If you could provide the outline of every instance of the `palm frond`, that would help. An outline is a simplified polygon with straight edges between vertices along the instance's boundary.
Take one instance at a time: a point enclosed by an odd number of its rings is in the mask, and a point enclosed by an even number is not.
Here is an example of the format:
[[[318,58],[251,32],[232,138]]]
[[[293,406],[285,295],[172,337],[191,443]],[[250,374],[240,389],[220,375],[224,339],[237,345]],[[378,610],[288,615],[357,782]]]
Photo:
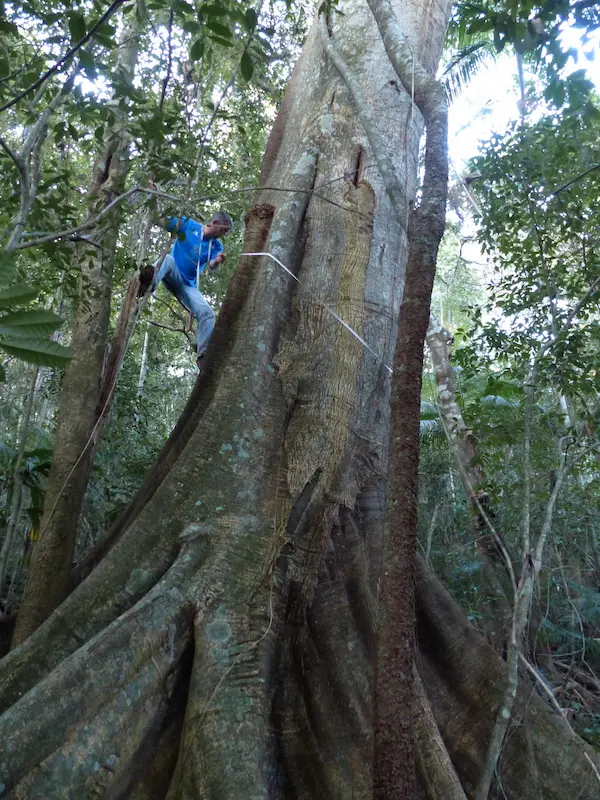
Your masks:
[[[441,79],[445,87],[448,98],[451,103],[466,88],[476,74],[483,66],[495,62],[497,55],[493,42],[489,40],[480,40],[464,47],[455,54],[444,70]]]

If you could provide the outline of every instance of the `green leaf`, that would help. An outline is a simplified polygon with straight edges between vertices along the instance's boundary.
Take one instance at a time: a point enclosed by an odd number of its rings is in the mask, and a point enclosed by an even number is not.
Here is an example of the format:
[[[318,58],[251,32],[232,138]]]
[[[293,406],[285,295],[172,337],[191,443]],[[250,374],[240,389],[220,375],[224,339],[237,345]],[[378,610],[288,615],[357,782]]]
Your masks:
[[[193,6],[185,0],[174,0],[172,6],[177,15],[183,18],[194,15],[195,10]]]
[[[197,61],[202,59],[204,52],[205,47],[205,43],[203,39],[197,39],[192,45],[190,49],[190,57],[193,61]]]
[[[11,355],[29,363],[56,368],[64,368],[71,357],[69,350],[63,346],[50,340],[38,338],[7,338],[0,338],[0,348]]]
[[[0,317],[0,336],[9,336],[30,337],[45,336],[51,334],[61,325],[62,321],[57,315],[49,311],[43,310],[24,310],[6,314]]]
[[[200,7],[199,13],[202,15],[211,16],[228,16],[230,11],[226,8],[218,4],[206,4]]]
[[[97,77],[97,72],[95,63],[92,55],[88,51],[84,50],[80,50],[79,53],[80,62],[85,71],[87,76],[92,80]]]
[[[6,380],[6,372],[3,366],[1,364],[0,367],[0,383],[4,383]]]
[[[13,256],[0,254],[0,285],[4,285],[14,278],[16,271],[16,262]]]
[[[258,18],[256,11],[252,8],[248,8],[245,13],[245,17],[247,21],[247,26],[250,31],[254,30],[257,26]]]
[[[74,44],[81,40],[85,35],[87,31],[84,16],[79,12],[70,12],[68,16],[68,24],[72,42]]]
[[[0,291],[0,309],[5,310],[10,309],[14,306],[29,302],[37,296],[37,290],[27,286],[16,286],[1,290]]]
[[[420,416],[421,421],[430,421],[439,419],[439,414],[436,406],[433,404],[426,401],[421,401]]]
[[[240,66],[241,70],[241,74],[246,81],[250,81],[252,77],[254,69],[254,65],[248,53],[244,52],[241,58]]]
[[[219,36],[228,39],[232,37],[232,33],[230,29],[226,26],[214,20],[210,19],[205,24],[206,28],[207,28],[215,33]]]
[[[5,32],[3,33],[19,36],[19,29],[16,24],[7,20],[3,18],[0,18],[0,32]]]
[[[221,37],[214,34],[210,36],[211,40],[223,47],[230,48],[234,46],[232,41]]]
[[[495,17],[486,16],[475,19],[470,25],[467,30],[467,33],[472,36],[473,35],[487,30],[491,30],[494,26],[495,22]]]
[[[40,447],[25,451],[23,455],[25,459],[35,459],[39,462],[49,462],[52,458],[54,452],[52,448]]]

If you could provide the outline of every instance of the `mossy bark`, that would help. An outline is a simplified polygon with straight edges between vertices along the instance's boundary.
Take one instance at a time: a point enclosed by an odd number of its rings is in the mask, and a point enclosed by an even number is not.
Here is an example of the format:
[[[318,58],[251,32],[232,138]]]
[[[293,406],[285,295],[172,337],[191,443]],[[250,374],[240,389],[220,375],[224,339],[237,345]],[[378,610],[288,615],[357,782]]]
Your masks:
[[[374,641],[385,512],[390,379],[386,366],[393,351],[407,245],[344,89],[311,32],[286,101],[288,119],[269,155],[268,183],[287,192],[261,191],[249,215],[244,252],[268,251],[294,272],[299,284],[269,258],[243,256],[233,278],[196,387],[182,419],[102,560],[44,624],[0,663],[0,779],[9,797],[148,797],[228,799],[253,798],[371,798],[372,781]],[[403,184],[414,195],[420,125],[407,94],[399,91],[366,6],[355,0],[343,4],[335,36],[347,59],[372,89],[371,100],[391,147],[398,153]],[[417,49],[442,47],[429,39],[421,4],[397,6]],[[424,673],[436,718],[447,724],[438,675]],[[380,357],[375,357],[332,317],[323,304],[347,321]],[[461,745],[444,742],[462,780]],[[482,675],[473,695],[487,685]]]

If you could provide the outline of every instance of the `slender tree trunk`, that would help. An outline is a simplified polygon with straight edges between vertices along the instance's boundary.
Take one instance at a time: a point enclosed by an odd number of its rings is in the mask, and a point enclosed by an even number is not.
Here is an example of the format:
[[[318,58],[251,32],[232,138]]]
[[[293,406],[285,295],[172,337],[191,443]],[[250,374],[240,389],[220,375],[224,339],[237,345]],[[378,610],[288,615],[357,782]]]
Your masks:
[[[150,326],[146,325],[143,341],[137,390],[136,401],[138,404],[143,397],[148,368],[148,352],[149,344]]]
[[[36,386],[39,372],[39,368],[35,368],[25,401],[22,419],[17,438],[17,446],[12,481],[12,493],[10,511],[4,539],[0,551],[0,598],[4,595],[7,565],[11,554],[15,535],[19,525],[22,508],[22,501],[23,485],[21,477],[21,471],[34,401],[36,394]]]
[[[99,419],[104,419],[109,397],[101,388],[109,321],[112,274],[119,221],[116,214],[107,220],[96,245],[85,245],[79,257],[82,275],[79,301],[72,330],[71,359],[66,371],[61,390],[53,461],[47,484],[39,538],[34,549],[12,644],[19,644],[36,629],[63,600],[69,589],[72,561],[79,518],[91,470]],[[123,115],[115,104],[115,123],[108,132],[102,156],[95,167],[93,183],[89,195],[90,214],[94,216],[122,191],[129,164],[128,155],[129,138]],[[133,22],[125,29],[119,53],[119,64],[125,79],[132,81],[138,51],[137,20],[133,14]]]
[[[503,574],[512,569],[512,565],[508,563],[510,557],[498,533],[490,521],[490,510],[487,496],[481,489],[483,478],[482,469],[478,463],[474,437],[465,422],[456,395],[448,346],[452,337],[432,315],[427,336],[439,397],[439,408],[444,429],[462,481],[469,505],[471,525],[476,546],[481,562],[482,586],[484,596],[483,615],[486,632],[499,653],[504,648],[511,612],[510,601],[514,588],[503,586],[497,573],[497,564],[501,567]]]

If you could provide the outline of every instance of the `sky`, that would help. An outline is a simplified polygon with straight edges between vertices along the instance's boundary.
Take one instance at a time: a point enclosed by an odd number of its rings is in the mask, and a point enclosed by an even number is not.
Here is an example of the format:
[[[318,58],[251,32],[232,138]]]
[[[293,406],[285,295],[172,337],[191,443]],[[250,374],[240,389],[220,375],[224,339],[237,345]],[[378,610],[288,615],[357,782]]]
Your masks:
[[[511,52],[500,56],[496,62],[478,72],[473,80],[451,105],[449,111],[450,182],[468,172],[467,161],[478,154],[479,142],[489,139],[492,133],[503,133],[511,122],[518,120],[519,112],[517,103],[519,96],[515,54]],[[576,49],[581,53],[576,64],[571,58],[565,68],[565,74],[584,68],[600,94],[600,30],[591,36],[584,49],[588,51],[593,49],[596,58],[590,62],[583,55],[579,31],[567,28],[562,35],[565,45]],[[493,276],[493,266],[475,241],[466,241],[461,252],[464,258],[470,262],[471,268],[483,287]],[[475,236],[476,224],[468,213],[461,225],[461,233],[466,238]],[[450,211],[448,220],[456,221],[455,215]]]
[[[497,62],[482,70],[455,101],[451,105],[449,115],[449,144],[450,156],[454,165],[460,172],[464,171],[467,160],[477,154],[479,141],[489,138],[492,132],[502,133],[511,121],[517,119],[519,114],[517,106],[518,94],[516,75],[516,60],[514,53],[501,56]],[[572,28],[563,31],[562,38],[566,46],[575,48],[581,53],[576,64],[571,58],[565,68],[566,74],[585,67],[589,77],[594,83],[600,93],[600,31],[596,31],[587,44],[584,50],[594,50],[595,58],[591,63],[583,55],[583,49],[579,40],[580,32]]]

